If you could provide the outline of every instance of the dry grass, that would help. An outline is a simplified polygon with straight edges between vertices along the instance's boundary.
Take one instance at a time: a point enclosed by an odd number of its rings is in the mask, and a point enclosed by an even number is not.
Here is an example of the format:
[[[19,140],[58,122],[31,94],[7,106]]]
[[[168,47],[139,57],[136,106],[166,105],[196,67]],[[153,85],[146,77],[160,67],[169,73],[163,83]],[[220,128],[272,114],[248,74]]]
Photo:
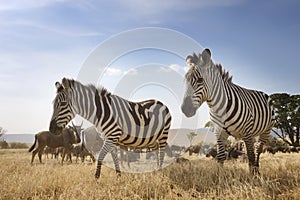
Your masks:
[[[226,162],[224,166],[220,167],[215,161],[209,159],[193,160],[189,163],[181,164],[173,164],[160,171],[150,173],[138,174],[128,174],[124,173],[118,179],[113,169],[103,167],[100,180],[96,181],[93,177],[95,168],[94,164],[70,164],[61,166],[57,160],[45,159],[45,164],[40,164],[30,165],[30,156],[32,155],[24,150],[0,150],[1,168],[0,182],[1,183],[0,194],[0,199],[114,199],[256,199],[300,199],[300,154],[278,154],[274,156],[267,154],[263,155],[261,161],[261,177],[254,177],[249,174],[247,164],[238,162],[230,161]]]

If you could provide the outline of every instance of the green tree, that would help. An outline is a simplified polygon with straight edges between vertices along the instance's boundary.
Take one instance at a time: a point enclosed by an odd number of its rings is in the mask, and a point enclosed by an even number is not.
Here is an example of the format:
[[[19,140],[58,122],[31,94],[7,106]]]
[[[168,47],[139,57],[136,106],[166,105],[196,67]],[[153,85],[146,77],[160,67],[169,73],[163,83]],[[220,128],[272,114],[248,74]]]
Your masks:
[[[6,130],[2,127],[0,127],[0,148],[5,149],[9,147],[8,143],[5,141],[4,135],[6,132]]]
[[[4,138],[3,137],[6,132],[6,130],[2,127],[0,127],[0,141],[4,141]]]
[[[25,143],[16,142],[12,142],[11,144],[10,142],[10,148],[13,149],[21,149],[28,148],[27,144]]]
[[[292,95],[285,93],[276,93],[278,94],[273,94],[272,93],[271,98],[273,102],[273,106],[275,114],[275,128],[276,128],[281,131],[277,131],[273,129],[273,132],[284,141],[290,145],[291,146],[299,146],[300,134],[300,95]]]
[[[1,149],[5,149],[9,148],[9,144],[4,140],[5,141],[0,141],[0,147]]]
[[[205,125],[204,127],[206,128],[210,128],[213,127],[213,123],[210,121],[208,121]]]
[[[189,132],[191,133],[187,133],[187,137],[190,143],[189,147],[190,146],[191,146],[193,141],[195,137],[196,136],[198,135],[194,132]]]

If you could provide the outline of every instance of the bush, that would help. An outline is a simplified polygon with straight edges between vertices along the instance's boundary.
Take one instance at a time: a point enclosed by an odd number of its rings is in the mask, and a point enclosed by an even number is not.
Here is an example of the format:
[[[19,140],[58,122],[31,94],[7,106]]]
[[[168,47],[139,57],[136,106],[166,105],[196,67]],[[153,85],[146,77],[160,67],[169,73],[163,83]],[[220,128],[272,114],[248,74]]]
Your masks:
[[[5,149],[9,148],[9,144],[5,141],[0,141],[0,147],[1,149]]]
[[[25,143],[14,142],[10,143],[10,148],[15,149],[21,149],[28,148],[28,145]]]

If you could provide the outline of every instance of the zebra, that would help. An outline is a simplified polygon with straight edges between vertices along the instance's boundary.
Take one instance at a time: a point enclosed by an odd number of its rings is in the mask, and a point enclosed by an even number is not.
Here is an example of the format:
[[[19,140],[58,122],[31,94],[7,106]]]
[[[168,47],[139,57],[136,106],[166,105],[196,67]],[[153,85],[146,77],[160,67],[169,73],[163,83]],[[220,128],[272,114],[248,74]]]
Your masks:
[[[201,106],[203,102],[207,103],[209,108],[210,118],[213,123],[214,132],[217,138],[217,159],[222,165],[226,158],[225,153],[225,141],[230,135],[236,138],[240,138],[245,141],[248,157],[249,165],[249,169],[252,174],[259,174],[259,157],[263,150],[263,146],[268,140],[270,132],[274,124],[274,114],[272,106],[272,102],[268,95],[260,91],[246,89],[237,85],[232,82],[232,78],[227,71],[223,70],[221,64],[215,64],[211,58],[211,53],[208,48],[198,55],[195,54],[187,56],[186,61],[189,69],[185,75],[186,89],[181,107],[182,111],[186,117],[191,117],[195,115],[197,109]],[[256,149],[254,146],[254,139],[259,136],[259,145]]]
[[[78,81],[70,79],[63,78],[62,83],[56,82],[57,93],[53,103],[53,113],[50,124],[49,130],[54,131],[61,127],[65,127],[70,120],[74,118],[76,113],[86,119],[96,126],[99,132],[103,134],[104,138],[104,143],[98,156],[95,178],[98,179],[100,176],[102,162],[108,152],[110,152],[114,162],[116,173],[120,176],[120,169],[116,151],[116,146],[125,146],[143,148],[147,148],[158,151],[159,155],[158,169],[162,168],[165,154],[165,148],[167,144],[168,134],[171,123],[171,115],[167,106],[157,100],[148,100],[140,102],[131,102],[111,93],[103,87],[97,88],[93,85],[84,85]]]

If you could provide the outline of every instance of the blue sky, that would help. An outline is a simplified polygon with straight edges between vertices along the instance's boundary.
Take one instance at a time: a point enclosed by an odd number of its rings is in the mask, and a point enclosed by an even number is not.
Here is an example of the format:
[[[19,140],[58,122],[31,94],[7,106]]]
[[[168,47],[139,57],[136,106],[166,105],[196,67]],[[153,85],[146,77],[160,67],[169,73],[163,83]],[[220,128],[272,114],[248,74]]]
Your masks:
[[[76,78],[83,64],[93,50],[109,38],[128,30],[146,27],[159,27],[177,31],[193,39],[201,45],[211,49],[214,61],[222,64],[233,76],[233,81],[245,87],[264,91],[269,94],[277,92],[300,93],[299,84],[300,67],[297,60],[300,50],[300,16],[299,12],[300,4],[297,0],[252,1],[238,0],[206,0],[202,1],[188,0],[168,0],[162,1],[130,0],[126,1],[116,0],[106,1],[30,0],[26,1],[16,0],[8,1],[0,0],[0,126],[4,127],[10,133],[34,133],[38,131],[48,129],[50,118],[52,114],[52,103],[55,93],[54,82],[64,77]],[[156,50],[142,50],[122,57],[112,64],[106,74],[99,82],[109,89],[114,90],[114,86],[130,71],[134,73],[138,66],[151,63],[160,64],[183,76],[185,72],[184,60],[169,53]],[[189,121],[181,116],[179,106],[180,102],[172,102],[172,94],[157,85],[149,85],[132,93],[130,97],[133,101],[145,98],[159,98],[171,107],[174,120],[173,127],[178,127],[182,120]],[[199,112],[197,119],[190,119],[198,121],[197,126],[201,127],[208,119],[207,109],[204,105]]]

